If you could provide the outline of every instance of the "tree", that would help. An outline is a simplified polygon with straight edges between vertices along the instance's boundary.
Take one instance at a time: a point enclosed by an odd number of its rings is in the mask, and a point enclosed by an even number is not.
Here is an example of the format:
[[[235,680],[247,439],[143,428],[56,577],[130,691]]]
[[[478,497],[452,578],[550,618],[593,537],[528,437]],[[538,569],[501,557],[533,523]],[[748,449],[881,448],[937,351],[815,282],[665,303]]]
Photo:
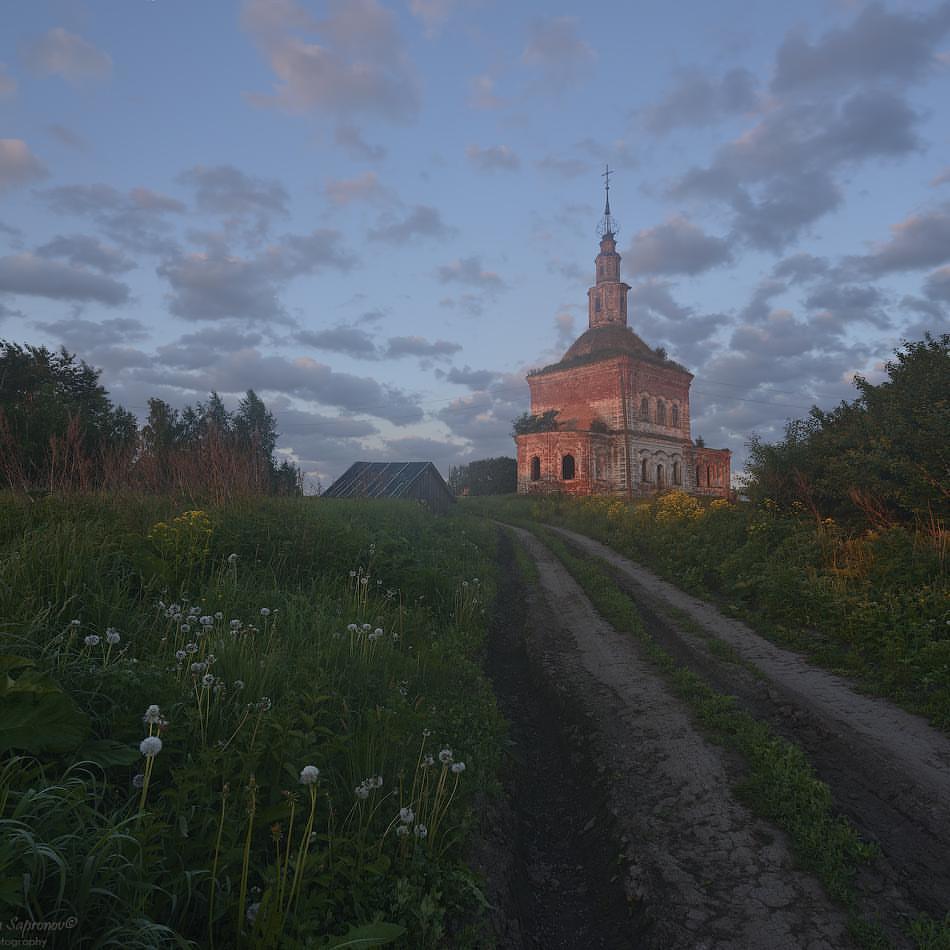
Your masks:
[[[560,411],[552,409],[540,414],[531,414],[526,412],[512,421],[513,429],[511,433],[515,436],[543,432],[556,431],[558,424],[556,418]]]
[[[474,461],[464,466],[451,468],[449,479],[449,485],[456,494],[489,495],[512,493],[517,490],[517,464],[515,459],[508,457],[500,457]]]
[[[137,431],[134,415],[114,405],[99,382],[99,372],[62,348],[56,353],[45,348],[0,341],[0,478],[7,484],[27,488],[66,487],[66,483],[92,488],[100,485],[108,472],[113,470],[117,456],[133,452]]]
[[[803,503],[818,517],[830,515],[841,518],[865,517],[880,525],[912,520],[916,517],[946,519],[950,511],[950,449],[946,433],[950,432],[950,334],[935,339],[928,334],[923,341],[906,344],[885,367],[887,379],[878,385],[856,376],[855,384],[861,396],[852,403],[843,402],[829,413],[814,407],[807,418],[787,423],[784,440],[772,446],[752,439],[748,464],[751,496],[786,504]]]

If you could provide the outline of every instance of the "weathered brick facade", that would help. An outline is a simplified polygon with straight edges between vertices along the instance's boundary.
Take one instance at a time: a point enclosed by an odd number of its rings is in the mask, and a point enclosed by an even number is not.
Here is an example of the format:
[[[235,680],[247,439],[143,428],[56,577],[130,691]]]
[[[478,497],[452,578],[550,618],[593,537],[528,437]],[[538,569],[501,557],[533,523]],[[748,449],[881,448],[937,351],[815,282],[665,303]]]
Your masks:
[[[631,497],[677,488],[696,494],[727,496],[730,484],[730,451],[693,444],[690,432],[689,388],[693,377],[685,368],[652,349],[627,326],[627,285],[620,280],[620,266],[608,204],[596,268],[596,283],[589,291],[589,326],[558,362],[528,375],[532,415],[540,416],[550,410],[558,411],[556,430],[517,435],[518,493],[616,494]]]

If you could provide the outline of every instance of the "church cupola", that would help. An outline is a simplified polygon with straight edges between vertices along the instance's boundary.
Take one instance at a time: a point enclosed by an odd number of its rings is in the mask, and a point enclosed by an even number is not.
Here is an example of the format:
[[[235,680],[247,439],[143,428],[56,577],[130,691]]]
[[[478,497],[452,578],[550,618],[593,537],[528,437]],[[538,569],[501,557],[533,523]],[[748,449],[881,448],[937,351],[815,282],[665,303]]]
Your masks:
[[[591,328],[608,325],[627,326],[627,314],[626,299],[629,286],[620,280],[620,256],[616,250],[616,235],[619,228],[611,215],[609,201],[609,166],[604,172],[606,193],[604,214],[599,227],[601,236],[600,251],[595,261],[595,285],[589,289],[589,324]]]

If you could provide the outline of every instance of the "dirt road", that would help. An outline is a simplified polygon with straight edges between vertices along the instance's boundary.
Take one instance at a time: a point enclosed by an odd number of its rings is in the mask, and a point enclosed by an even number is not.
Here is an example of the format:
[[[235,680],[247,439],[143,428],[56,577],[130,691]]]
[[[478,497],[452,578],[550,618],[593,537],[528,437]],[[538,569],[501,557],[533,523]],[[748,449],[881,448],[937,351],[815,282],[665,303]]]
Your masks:
[[[579,550],[603,559],[612,567],[618,584],[634,597],[655,638],[682,663],[691,667],[719,690],[735,695],[743,707],[804,749],[820,777],[830,786],[837,808],[853,822],[865,839],[878,843],[883,854],[859,884],[868,903],[893,918],[923,911],[940,920],[950,911],[950,738],[883,699],[861,695],[845,679],[809,665],[805,659],[755,634],[747,625],[722,615],[713,606],[683,592],[597,542],[568,530],[556,530]],[[724,662],[715,642],[728,644],[743,663]]]
[[[794,866],[784,835],[749,812],[730,792],[741,768],[731,754],[701,738],[680,702],[669,692],[630,636],[619,633],[603,621],[558,560],[532,534],[517,532],[538,567],[539,581],[536,592],[513,589],[512,570],[503,571],[505,587],[492,636],[489,666],[503,711],[512,723],[513,752],[509,791],[514,808],[497,823],[494,853],[496,928],[502,947],[757,948],[826,948],[850,946],[843,912],[830,903],[816,882]],[[499,868],[500,848],[507,858]]]

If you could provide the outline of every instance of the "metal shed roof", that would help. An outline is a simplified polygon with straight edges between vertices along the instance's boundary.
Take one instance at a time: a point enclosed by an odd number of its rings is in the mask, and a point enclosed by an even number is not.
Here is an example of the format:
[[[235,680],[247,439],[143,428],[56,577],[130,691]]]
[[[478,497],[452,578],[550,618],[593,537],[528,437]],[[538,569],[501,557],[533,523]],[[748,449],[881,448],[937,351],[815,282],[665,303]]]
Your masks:
[[[324,497],[346,498],[351,497],[389,498],[407,497],[412,486],[431,469],[440,482],[444,482],[439,472],[431,462],[363,462],[355,463],[323,493]],[[446,485],[446,492],[451,493]]]

